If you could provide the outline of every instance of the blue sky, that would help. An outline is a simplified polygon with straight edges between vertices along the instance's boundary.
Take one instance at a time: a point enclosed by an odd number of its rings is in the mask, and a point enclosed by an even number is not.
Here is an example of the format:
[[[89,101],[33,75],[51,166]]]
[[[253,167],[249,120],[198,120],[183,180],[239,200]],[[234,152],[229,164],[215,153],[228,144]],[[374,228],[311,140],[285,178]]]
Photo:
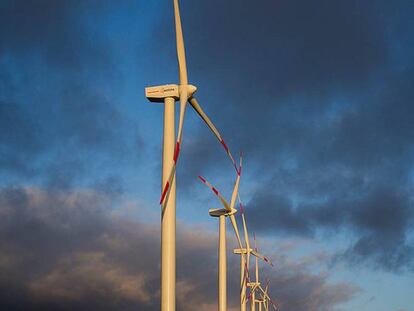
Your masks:
[[[413,4],[408,1],[374,1],[369,4],[358,1],[296,1],[241,1],[181,1],[182,16],[190,82],[198,87],[197,99],[218,128],[234,154],[244,151],[244,168],[240,190],[250,230],[257,232],[261,248],[277,263],[275,269],[263,268],[272,282],[271,293],[286,311],[352,310],[407,311],[414,308],[410,290],[413,286],[413,181],[414,136],[413,81]],[[178,82],[172,3],[163,1],[41,1],[3,1],[0,5],[0,157],[1,269],[0,286],[5,292],[1,300],[9,310],[61,309],[144,310],[159,308],[159,210],[163,105],[150,103],[144,98],[144,86]],[[220,204],[196,178],[201,174],[214,183],[226,196],[230,194],[235,175],[220,145],[191,108],[187,109],[182,150],[178,171],[178,307],[186,311],[186,298],[206,310],[215,310],[216,221],[208,218],[207,209]],[[237,308],[237,258],[230,257],[230,308]],[[193,255],[203,263],[203,269],[190,259]]]

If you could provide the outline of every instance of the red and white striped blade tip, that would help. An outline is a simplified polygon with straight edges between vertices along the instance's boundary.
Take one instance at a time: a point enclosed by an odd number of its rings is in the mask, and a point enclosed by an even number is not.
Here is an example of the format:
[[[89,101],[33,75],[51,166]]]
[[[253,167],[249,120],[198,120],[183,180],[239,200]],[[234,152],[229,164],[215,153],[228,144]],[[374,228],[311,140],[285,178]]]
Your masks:
[[[169,183],[168,180],[163,190],[160,200],[160,204],[163,204],[163,202],[166,196],[167,192],[169,188]]]
[[[271,260],[270,260],[266,257],[264,257],[264,261],[273,267],[273,264]]]

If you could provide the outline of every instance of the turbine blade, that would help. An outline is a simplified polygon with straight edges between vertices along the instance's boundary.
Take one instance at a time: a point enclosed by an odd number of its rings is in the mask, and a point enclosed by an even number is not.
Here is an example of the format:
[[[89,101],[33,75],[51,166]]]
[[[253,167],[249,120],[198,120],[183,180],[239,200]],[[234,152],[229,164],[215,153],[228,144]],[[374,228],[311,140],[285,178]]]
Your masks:
[[[160,204],[162,205],[162,210],[163,212],[165,208],[168,201],[169,196],[171,188],[172,183],[175,175],[176,170],[176,166],[174,162],[171,172],[170,170],[170,172],[169,176],[165,185],[164,185],[160,200]]]
[[[187,87],[182,87],[184,88],[180,88],[180,115],[177,139],[174,154],[174,162],[168,178],[166,183],[163,187],[163,189],[160,200],[160,204],[162,205],[163,212],[168,201],[169,196],[172,183],[175,177],[176,167],[178,159],[180,149],[185,111],[188,98],[188,92]],[[178,59],[179,74],[180,86],[186,86],[188,82],[185,51],[180,12],[179,7],[178,0],[174,0],[174,16],[175,20],[176,40],[177,55]]]
[[[254,250],[257,251],[257,242],[255,233],[253,233],[254,239]]]
[[[185,49],[181,22],[180,12],[179,7],[178,0],[174,0],[174,16],[175,20],[176,40],[176,44],[178,61],[179,71],[179,75],[180,85],[187,85],[188,83],[186,63]]]
[[[236,164],[234,159],[229,149],[219,132],[211,121],[204,112],[201,107],[198,103],[195,97],[190,97],[189,101],[191,105],[207,125],[222,145],[231,161],[237,173],[239,170]]]
[[[243,247],[240,237],[236,221],[234,215],[235,214],[229,215],[230,219],[232,225],[237,239],[240,249],[243,249]]]
[[[244,212],[244,208],[240,198],[240,196],[238,192],[238,197],[239,203],[242,219],[244,234],[247,251],[247,257],[246,259],[248,268],[250,265],[250,253],[251,251],[250,246],[248,233],[246,223]],[[240,167],[240,171],[241,173],[241,169]]]
[[[176,166],[178,161],[179,156],[182,137],[183,129],[183,125],[188,97],[188,91],[186,87],[180,88],[180,115],[179,120],[178,133],[174,152],[173,161],[173,166],[170,172],[169,176],[165,185],[164,185],[160,200],[160,205],[161,203],[163,212],[168,201],[172,183],[175,177],[176,170]]]
[[[248,250],[246,256],[246,261],[247,267],[250,267],[250,253]]]
[[[231,211],[231,210],[227,202],[218,190],[210,183],[204,178],[202,176],[198,176],[201,181],[208,187],[211,189],[221,202],[225,209],[229,212]]]
[[[263,295],[268,299],[270,300],[270,298],[268,294],[264,291],[261,285],[258,286],[258,287],[262,293],[262,295]]]
[[[250,275],[247,263],[245,261],[244,269],[244,273],[242,285],[244,282],[246,285],[251,282],[250,279]],[[250,293],[248,297],[247,298],[249,301],[251,298],[252,291],[250,288]],[[242,300],[243,304],[244,303],[246,299],[246,295],[243,295]]]
[[[185,112],[187,105],[188,95],[188,91],[187,87],[183,87],[181,88],[180,89],[180,109],[179,124],[178,129],[177,142],[181,143],[183,127]],[[178,155],[179,154],[175,155],[178,159]]]
[[[246,282],[250,282],[250,274],[249,269],[246,261],[245,264],[245,268],[244,266],[245,274],[245,280]]]
[[[253,293],[252,289],[249,289],[249,295],[248,293],[247,297],[246,296],[247,292],[243,295],[242,300],[243,305],[246,301],[246,298],[247,298],[248,302],[249,301],[252,299],[252,295]]]
[[[255,257],[259,258],[273,267],[273,264],[271,260],[265,256],[264,256],[256,251],[257,250],[252,250],[251,252]]]
[[[230,208],[233,209],[235,204],[238,193],[239,185],[240,183],[241,171],[242,157],[240,157],[240,165],[238,171],[236,180],[232,195],[230,204]]]
[[[259,282],[259,277],[258,262],[258,257],[256,257],[255,260],[255,274],[256,282]]]
[[[270,302],[272,306],[275,311],[279,310],[279,306],[278,308],[277,304],[276,304],[271,300],[273,299],[268,298],[268,299]]]
[[[248,233],[245,217],[244,211],[244,207],[240,199],[240,197],[238,194],[239,205],[241,213],[242,221],[243,225],[244,235],[245,240],[248,253],[249,255],[250,251],[250,245]]]

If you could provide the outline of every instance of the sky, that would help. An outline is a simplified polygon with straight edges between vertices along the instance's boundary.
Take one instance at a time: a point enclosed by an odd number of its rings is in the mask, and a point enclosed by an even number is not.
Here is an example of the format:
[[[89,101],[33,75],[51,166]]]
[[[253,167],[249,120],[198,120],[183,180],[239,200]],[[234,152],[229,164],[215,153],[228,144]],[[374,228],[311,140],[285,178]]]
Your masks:
[[[202,1],[180,1],[181,8],[189,81],[197,87],[197,99],[222,134],[234,155],[243,152],[244,164],[240,188],[249,231],[257,235],[259,249],[274,261],[274,268],[261,265],[261,279],[270,278],[270,293],[284,311],[414,311],[414,282],[414,88],[414,4],[409,0],[387,1],[322,0]],[[159,308],[161,155],[163,106],[146,101],[144,87],[178,82],[172,1],[100,1],[2,0],[0,6],[0,302],[2,309],[11,311],[62,310],[153,310]],[[208,216],[208,208],[219,207],[219,202],[196,177],[202,174],[229,198],[236,175],[221,146],[190,106],[186,114],[177,180],[177,310],[216,310],[217,220]],[[228,260],[229,310],[238,310],[238,258],[230,252],[237,242],[230,236]]]

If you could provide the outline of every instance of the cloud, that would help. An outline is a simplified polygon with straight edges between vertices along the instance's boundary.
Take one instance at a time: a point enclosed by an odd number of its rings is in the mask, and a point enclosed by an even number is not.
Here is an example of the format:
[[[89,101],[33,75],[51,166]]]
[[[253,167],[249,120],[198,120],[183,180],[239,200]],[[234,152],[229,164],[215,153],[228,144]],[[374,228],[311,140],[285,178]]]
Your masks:
[[[397,271],[412,268],[412,243],[408,238],[414,213],[411,193],[414,126],[412,121],[414,93],[411,86],[414,80],[412,61],[409,57],[413,45],[405,39],[411,22],[406,15],[406,2],[394,3],[376,2],[373,6],[350,1],[305,3],[301,1],[265,1],[260,4],[224,2],[194,3],[183,6],[183,21],[188,52],[189,71],[199,89],[197,95],[205,110],[226,139],[234,154],[243,149],[246,161],[240,193],[246,192],[254,229],[269,233],[303,235],[316,237],[316,233],[346,232],[356,238],[344,258],[376,268]],[[177,176],[185,184],[192,187],[198,174],[218,176],[210,179],[214,182],[225,175],[226,180],[232,180],[233,172],[219,145],[201,123],[189,114],[186,121],[196,122],[197,130],[184,132],[182,160]],[[240,24],[240,16],[245,16],[247,21]]]
[[[0,162],[0,168],[7,172],[20,172],[24,175],[31,174],[32,169],[28,163],[31,154],[39,152],[42,147],[42,143],[39,138],[39,133],[34,122],[19,106],[9,103],[0,101],[0,140],[2,148],[2,156]]]
[[[29,178],[36,180],[42,179],[44,183],[51,187],[62,188],[72,187],[75,182],[84,179],[87,170],[96,170],[97,183],[103,183],[99,179],[103,180],[112,177],[122,182],[118,172],[112,171],[109,176],[100,176],[108,173],[101,168],[102,163],[115,160],[119,163],[124,163],[129,154],[140,148],[135,141],[140,135],[120,113],[114,106],[113,101],[85,87],[76,84],[65,86],[52,101],[34,101],[36,112],[26,108],[26,102],[0,102],[1,116],[1,126],[0,143],[3,155],[0,164],[0,169],[9,176]],[[122,133],[127,127],[131,134],[126,137]]]
[[[296,205],[282,192],[272,190],[271,184],[259,190],[247,204],[247,208],[252,226],[255,230],[269,233],[273,232],[283,235],[292,235],[314,237],[321,232],[340,235],[339,229],[344,229],[355,237],[354,244],[337,258],[345,259],[353,263],[362,263],[375,268],[381,268],[390,271],[403,271],[407,269],[412,270],[414,264],[412,260],[413,246],[408,237],[414,217],[409,190],[404,190],[387,186],[369,183],[361,188],[357,183],[356,189],[351,188],[350,192],[336,192],[328,189],[323,199],[319,202],[310,203],[306,199]],[[340,190],[349,188],[345,187]]]
[[[113,177],[122,183],[122,175],[111,166],[111,162],[135,164],[141,147],[141,136],[136,125],[132,124],[119,108],[119,99],[115,99],[109,91],[108,84],[113,88],[120,85],[122,78],[118,63],[114,63],[113,43],[107,35],[108,29],[103,27],[100,32],[95,31],[90,20],[100,21],[106,18],[114,3],[94,5],[90,2],[74,3],[43,1],[32,3],[21,1],[6,1],[0,4],[0,18],[2,22],[0,50],[0,66],[2,67],[0,93],[0,113],[1,125],[0,144],[2,156],[0,161],[0,169],[7,178],[3,183],[13,184],[22,179],[58,188],[71,188],[75,183],[82,182],[91,185]],[[96,176],[96,180],[86,181],[92,175]],[[126,160],[131,153],[135,155]]]
[[[103,63],[110,67],[110,52],[103,44],[98,36],[90,37],[80,16],[88,12],[88,3],[60,2],[43,0],[35,3],[28,3],[24,1],[5,1],[1,3],[0,18],[4,26],[0,32],[0,36],[4,39],[0,45],[0,55],[14,55],[29,58],[40,54],[49,66],[55,66],[69,71],[76,70],[81,71],[85,62],[90,67],[94,66],[97,70]],[[102,5],[94,8],[102,11]]]
[[[44,190],[36,188],[7,188],[0,191],[0,247],[1,251],[0,264],[3,272],[0,278],[2,292],[2,304],[10,310],[50,310],[58,308],[62,310],[86,310],[95,309],[106,310],[131,309],[150,310],[159,307],[159,228],[153,224],[138,223],[119,216],[112,205],[113,198],[107,193],[84,189],[68,191]],[[193,305],[198,304],[201,310],[216,310],[216,235],[200,228],[190,227],[180,223],[178,227],[177,246],[177,305],[183,310],[190,310]],[[351,298],[356,289],[350,284],[329,284],[326,275],[308,273],[306,265],[280,259],[280,271],[272,276],[273,292],[283,305],[285,310],[298,310],[323,311]],[[238,259],[229,255],[229,308],[237,309]]]

